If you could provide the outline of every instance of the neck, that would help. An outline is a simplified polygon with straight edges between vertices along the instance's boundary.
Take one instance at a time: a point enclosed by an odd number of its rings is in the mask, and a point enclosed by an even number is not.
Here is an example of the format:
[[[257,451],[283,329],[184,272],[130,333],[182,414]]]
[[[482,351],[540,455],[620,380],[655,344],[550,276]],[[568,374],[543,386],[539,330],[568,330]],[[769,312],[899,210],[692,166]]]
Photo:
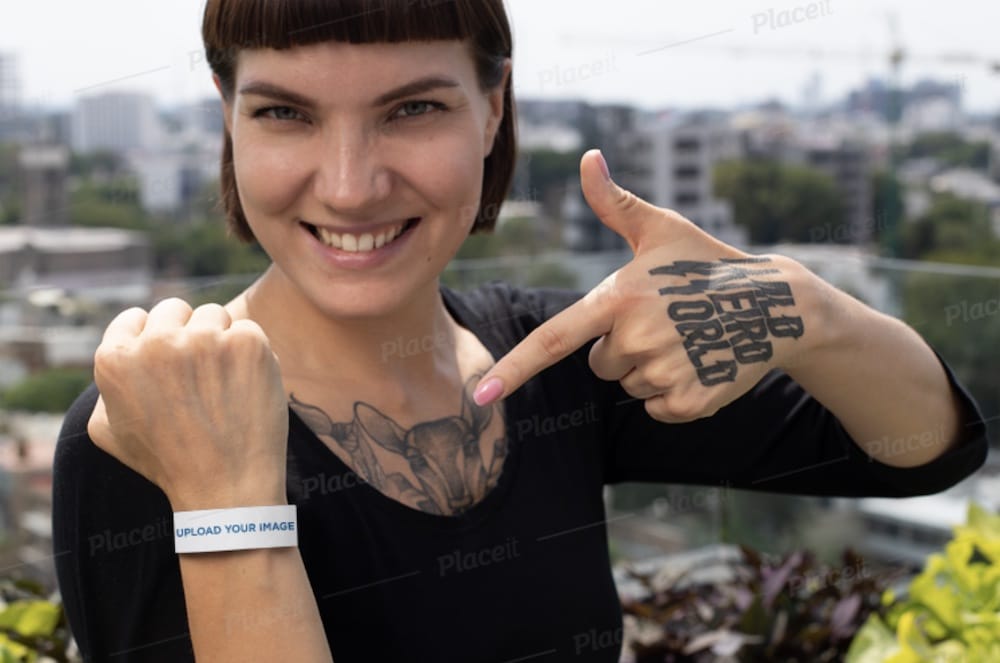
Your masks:
[[[444,305],[436,280],[410,298],[401,306],[383,315],[359,317],[330,317],[305,300],[299,292],[274,266],[228,307],[235,317],[248,317],[261,325],[279,359],[283,376],[288,383],[314,382],[328,384],[370,385],[408,391],[430,384],[440,384],[441,377],[462,380],[458,374],[456,341],[458,329]]]

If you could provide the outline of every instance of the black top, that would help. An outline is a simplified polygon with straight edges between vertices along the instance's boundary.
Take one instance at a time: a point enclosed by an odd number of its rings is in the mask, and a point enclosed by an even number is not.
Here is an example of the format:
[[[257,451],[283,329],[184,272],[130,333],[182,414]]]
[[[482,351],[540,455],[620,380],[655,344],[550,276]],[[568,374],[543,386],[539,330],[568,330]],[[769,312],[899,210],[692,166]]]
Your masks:
[[[601,486],[624,481],[695,483],[817,495],[909,496],[937,492],[968,476],[984,462],[988,441],[975,403],[947,372],[967,408],[965,441],[942,458],[917,469],[897,469],[870,460],[830,413],[783,373],[773,370],[755,388],[710,418],[676,426],[657,422],[616,383],[596,379],[587,363],[589,344],[559,364],[539,374],[504,402],[509,450],[498,485],[478,504],[457,516],[430,515],[396,502],[362,481],[290,410],[288,447],[288,498],[298,506],[300,548],[336,663],[363,661],[618,661],[621,613],[610,569]],[[177,559],[173,549],[170,505],[159,489],[92,444],[85,429],[98,393],[92,385],[68,411],[56,454],[53,511],[57,573],[71,628],[87,661],[180,663],[193,660]],[[578,293],[519,289],[492,283],[466,294],[442,290],[448,310],[499,359],[534,327],[580,297]],[[234,605],[224,619],[229,633],[267,625],[261,611]]]

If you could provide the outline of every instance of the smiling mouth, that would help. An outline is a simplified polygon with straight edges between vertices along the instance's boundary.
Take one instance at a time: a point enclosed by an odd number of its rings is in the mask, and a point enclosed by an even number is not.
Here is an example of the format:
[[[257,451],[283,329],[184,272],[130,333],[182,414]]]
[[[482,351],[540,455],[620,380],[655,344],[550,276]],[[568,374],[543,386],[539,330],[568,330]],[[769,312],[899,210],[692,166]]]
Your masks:
[[[336,233],[303,221],[302,225],[319,241],[327,246],[349,252],[359,253],[373,251],[391,243],[420,223],[420,217],[413,217],[403,222],[390,227],[378,233]]]

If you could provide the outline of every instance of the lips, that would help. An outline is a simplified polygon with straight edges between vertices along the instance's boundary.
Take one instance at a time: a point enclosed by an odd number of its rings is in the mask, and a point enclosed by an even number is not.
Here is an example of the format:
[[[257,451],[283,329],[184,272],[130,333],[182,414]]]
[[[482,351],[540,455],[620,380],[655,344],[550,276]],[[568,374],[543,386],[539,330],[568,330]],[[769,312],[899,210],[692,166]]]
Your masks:
[[[412,228],[420,221],[420,217],[413,217],[402,222],[384,228],[377,232],[354,233],[346,232],[336,232],[327,228],[303,222],[306,227],[320,242],[329,247],[352,253],[363,253],[370,252],[392,243],[400,236]]]

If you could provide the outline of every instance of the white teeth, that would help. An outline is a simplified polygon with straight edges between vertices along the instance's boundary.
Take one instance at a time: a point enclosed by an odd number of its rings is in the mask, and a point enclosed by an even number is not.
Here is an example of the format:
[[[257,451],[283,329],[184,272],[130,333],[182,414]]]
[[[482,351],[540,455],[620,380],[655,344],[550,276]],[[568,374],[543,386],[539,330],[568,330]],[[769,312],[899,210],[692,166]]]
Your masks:
[[[317,226],[317,235],[324,244],[350,252],[367,252],[382,247],[391,242],[402,233],[405,224],[400,224],[378,234],[364,233],[359,236],[346,233],[339,234]]]

